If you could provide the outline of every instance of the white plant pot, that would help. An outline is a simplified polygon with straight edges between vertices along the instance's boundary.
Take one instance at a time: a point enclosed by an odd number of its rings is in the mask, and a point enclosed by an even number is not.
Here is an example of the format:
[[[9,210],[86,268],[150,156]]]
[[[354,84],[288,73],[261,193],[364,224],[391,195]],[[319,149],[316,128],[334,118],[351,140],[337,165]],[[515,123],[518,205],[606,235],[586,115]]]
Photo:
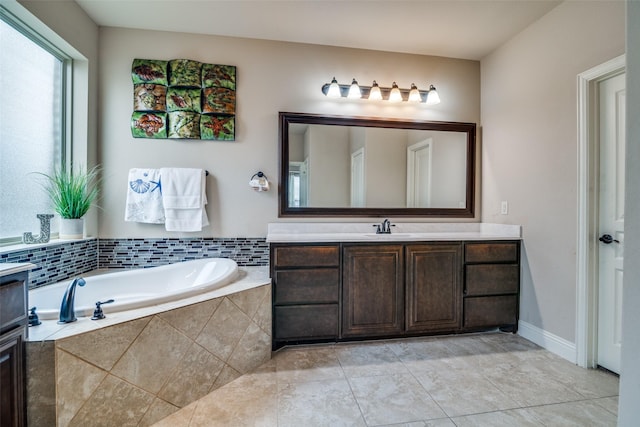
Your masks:
[[[82,239],[84,236],[84,218],[73,219],[61,218],[60,220],[60,224],[59,239]]]

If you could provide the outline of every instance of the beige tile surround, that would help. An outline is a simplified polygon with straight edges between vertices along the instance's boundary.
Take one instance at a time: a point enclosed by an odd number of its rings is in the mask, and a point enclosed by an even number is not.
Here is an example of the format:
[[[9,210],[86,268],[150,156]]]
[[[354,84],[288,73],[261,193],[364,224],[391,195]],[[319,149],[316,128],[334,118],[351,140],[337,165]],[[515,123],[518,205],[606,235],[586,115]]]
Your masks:
[[[268,361],[271,356],[271,286],[265,285],[226,296],[53,341],[27,342],[28,396],[28,419],[30,427],[47,426],[148,426],[197,400]]]

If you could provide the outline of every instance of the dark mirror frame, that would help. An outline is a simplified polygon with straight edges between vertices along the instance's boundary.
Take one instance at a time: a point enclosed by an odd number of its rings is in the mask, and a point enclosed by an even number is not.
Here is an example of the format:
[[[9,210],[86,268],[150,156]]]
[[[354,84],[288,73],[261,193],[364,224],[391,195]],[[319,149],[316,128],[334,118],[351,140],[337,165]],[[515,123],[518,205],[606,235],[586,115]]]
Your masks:
[[[335,216],[346,217],[350,216],[373,217],[390,216],[448,218],[469,218],[474,217],[475,194],[475,168],[476,124],[459,122],[417,121],[394,119],[364,117],[332,116],[302,113],[280,112],[279,117],[279,217],[316,217]],[[289,163],[289,125],[298,123],[305,124],[367,127],[442,131],[467,133],[466,198],[465,208],[392,208],[342,207],[338,208],[312,207],[290,207],[287,198],[289,191],[288,187]]]

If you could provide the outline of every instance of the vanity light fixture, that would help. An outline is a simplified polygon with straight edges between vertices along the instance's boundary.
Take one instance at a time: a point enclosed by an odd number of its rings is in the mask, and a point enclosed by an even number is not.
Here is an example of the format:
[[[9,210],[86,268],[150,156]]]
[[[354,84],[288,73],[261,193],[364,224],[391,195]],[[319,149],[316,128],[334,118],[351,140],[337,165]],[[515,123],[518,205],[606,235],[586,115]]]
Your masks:
[[[397,82],[393,82],[391,90],[389,94],[388,101],[391,102],[400,102],[403,100],[402,95],[396,83]]]
[[[350,85],[342,85],[338,83],[335,77],[330,82],[323,85],[321,90],[328,98],[341,98],[358,99],[362,98],[370,100],[385,100],[391,102],[400,102],[404,101],[414,103],[422,103],[428,105],[435,105],[441,102],[438,94],[434,85],[430,85],[428,90],[419,90],[416,85],[412,82],[410,89],[401,89],[394,81],[391,88],[380,87],[374,79],[372,86],[360,86],[354,77]]]
[[[370,89],[368,99],[371,100],[381,100],[383,99],[381,91],[379,86],[375,80],[374,80]]]
[[[326,96],[330,97],[331,98],[338,98],[342,96],[341,93],[341,89],[337,81],[334,76],[331,82],[328,86],[327,92],[325,92]]]
[[[360,99],[362,96],[360,88],[357,82],[354,78],[350,87],[349,90],[347,97],[351,99]]]
[[[418,103],[421,102],[421,97],[416,85],[412,83],[408,98],[408,102],[414,102]]]
[[[438,94],[434,86],[430,84],[430,88],[427,94],[426,103],[428,105],[435,105],[440,103],[440,99]]]

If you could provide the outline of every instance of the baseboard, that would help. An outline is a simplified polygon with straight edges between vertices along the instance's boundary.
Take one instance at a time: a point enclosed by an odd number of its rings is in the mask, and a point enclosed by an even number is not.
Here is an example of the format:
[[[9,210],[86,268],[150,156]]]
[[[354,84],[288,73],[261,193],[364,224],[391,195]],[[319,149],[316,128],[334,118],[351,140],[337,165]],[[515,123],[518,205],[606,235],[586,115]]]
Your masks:
[[[519,321],[518,326],[518,334],[524,338],[569,361],[576,364],[577,358],[577,353],[575,343],[570,342],[560,337],[524,321]]]

